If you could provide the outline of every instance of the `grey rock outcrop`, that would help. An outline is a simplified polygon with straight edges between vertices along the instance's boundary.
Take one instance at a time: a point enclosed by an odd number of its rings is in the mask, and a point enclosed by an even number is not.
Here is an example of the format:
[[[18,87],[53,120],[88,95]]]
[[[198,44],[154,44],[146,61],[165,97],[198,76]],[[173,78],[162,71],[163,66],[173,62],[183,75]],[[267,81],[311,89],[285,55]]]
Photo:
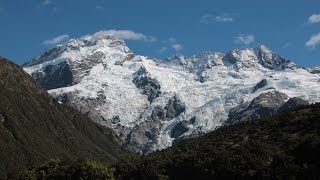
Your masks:
[[[164,121],[169,121],[178,116],[185,111],[185,105],[178,96],[175,95],[168,99],[165,105],[161,106],[149,107],[150,115],[146,111],[144,119],[145,118],[149,119],[148,120],[139,125],[135,126],[127,136],[125,140],[126,145],[128,146],[130,150],[135,151],[141,153],[146,153],[151,152],[152,145],[156,142],[161,130],[163,120]],[[187,131],[182,128],[186,125],[183,123],[178,123],[175,127],[175,134],[177,137],[181,135]]]
[[[305,105],[309,105],[309,102],[297,97],[292,97],[294,98],[291,98],[279,108],[278,112],[281,112],[294,108]]]
[[[145,67],[142,66],[136,73],[134,80],[133,78],[133,82],[136,86],[136,87],[142,90],[142,93],[148,96],[148,101],[151,102],[161,94],[161,88],[160,84],[157,80],[150,77],[149,74],[145,68]]]
[[[285,94],[278,91],[274,91],[272,92],[264,93],[255,98],[249,103],[245,103],[236,107],[231,109],[229,112],[229,117],[227,122],[232,124],[233,123],[249,120],[254,120],[266,117],[271,116],[277,112],[280,107],[284,104],[289,97]]]
[[[54,89],[62,87],[70,86],[73,82],[73,76],[69,66],[66,62],[62,62],[57,65],[50,65],[46,66],[42,72],[36,72],[32,74],[32,77],[40,84],[42,88],[50,90],[50,89]]]
[[[131,130],[130,134],[128,134],[125,143],[129,150],[140,153],[144,154],[150,152],[153,144],[156,141],[159,134],[160,130],[161,123],[158,121],[149,121],[143,123]]]
[[[172,99],[169,99],[165,107],[155,107],[152,112],[151,117],[151,119],[155,121],[162,120],[170,120],[178,116],[183,112],[185,111],[186,107],[184,103],[175,95]]]
[[[173,138],[177,138],[189,130],[188,125],[190,125],[190,122],[185,120],[180,122],[172,129],[171,136]]]
[[[264,79],[262,80],[254,86],[253,91],[254,92],[255,92],[259,89],[260,89],[264,87],[268,84],[266,79]]]
[[[52,94],[57,100],[64,104],[66,104],[80,111],[80,113],[85,115],[89,117],[94,121],[100,124],[106,125],[111,128],[112,122],[114,122],[116,117],[113,119],[108,120],[101,117],[96,109],[96,107],[100,106],[100,105],[104,104],[106,97],[102,92],[97,98],[91,99],[83,99],[79,98],[76,96],[77,92],[69,92],[71,93],[60,94],[56,96],[55,94]]]
[[[255,98],[249,103],[249,102],[244,103],[231,109],[229,112],[229,116],[228,120],[226,124],[232,124],[238,122],[249,120],[253,120],[268,117],[285,111],[290,109],[309,104],[308,101],[302,99],[298,97],[294,97],[287,100],[289,98],[286,94],[276,91],[272,92],[270,92],[262,94]]]
[[[276,69],[281,70],[287,68],[287,65],[291,62],[287,60],[286,60],[278,55],[278,54],[273,53],[270,49],[265,46],[261,45],[258,46],[254,48],[254,51],[257,56],[259,60],[259,63],[266,68],[271,69]]]
[[[308,71],[313,74],[317,74],[320,75],[320,66],[316,67],[307,68],[307,72]]]

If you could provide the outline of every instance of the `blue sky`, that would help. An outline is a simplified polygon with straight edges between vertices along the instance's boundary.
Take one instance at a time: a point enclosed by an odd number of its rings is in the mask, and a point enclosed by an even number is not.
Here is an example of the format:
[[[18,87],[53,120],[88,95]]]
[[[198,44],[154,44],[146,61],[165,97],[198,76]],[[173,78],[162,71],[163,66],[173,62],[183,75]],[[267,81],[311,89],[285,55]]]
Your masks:
[[[20,64],[37,56],[57,43],[62,42],[70,38],[77,38],[87,34],[92,34],[98,31],[111,29],[130,34],[125,38],[128,45],[135,53],[160,58],[164,58],[177,53],[188,55],[196,54],[202,51],[217,51],[226,52],[230,49],[252,47],[258,44],[264,44],[284,57],[304,66],[320,66],[320,0],[271,0],[267,1],[249,0],[225,0],[221,1],[207,0],[163,0],[159,1],[151,0],[0,0],[0,54]]]

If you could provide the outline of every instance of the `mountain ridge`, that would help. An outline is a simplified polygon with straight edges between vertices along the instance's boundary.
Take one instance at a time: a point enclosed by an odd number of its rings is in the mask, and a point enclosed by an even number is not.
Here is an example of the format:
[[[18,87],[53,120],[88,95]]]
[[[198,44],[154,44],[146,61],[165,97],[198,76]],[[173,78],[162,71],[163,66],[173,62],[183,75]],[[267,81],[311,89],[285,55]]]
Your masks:
[[[113,162],[126,152],[121,146],[115,135],[111,130],[96,124],[72,108],[62,104],[57,101],[38,85],[23,69],[4,58],[0,56],[0,123],[0,155],[1,159],[0,166],[0,177],[14,178],[15,179],[19,172],[33,166],[37,166],[52,158],[58,158],[71,160],[91,158],[98,160],[103,159],[109,162]]]
[[[297,97],[312,103],[320,101],[320,85],[319,76],[311,73],[305,69],[283,58],[264,46],[259,46],[242,50],[232,50],[225,54],[216,52],[208,52],[189,57],[180,55],[164,60],[156,60],[152,58],[134,54],[126,45],[124,41],[116,39],[110,35],[96,33],[92,35],[88,35],[78,39],[69,41],[60,46],[65,48],[64,52],[52,59],[50,55],[46,58],[39,58],[37,63],[24,67],[25,71],[32,75],[35,80],[59,101],[77,109],[97,123],[112,128],[121,137],[122,141],[137,152],[146,153],[171,146],[173,142],[185,137],[209,132],[222,125],[228,120],[229,110],[241,104],[251,101],[261,94],[273,91],[279,91],[287,95],[291,98]],[[175,129],[185,129],[178,134]],[[265,78],[264,84],[257,85]]]

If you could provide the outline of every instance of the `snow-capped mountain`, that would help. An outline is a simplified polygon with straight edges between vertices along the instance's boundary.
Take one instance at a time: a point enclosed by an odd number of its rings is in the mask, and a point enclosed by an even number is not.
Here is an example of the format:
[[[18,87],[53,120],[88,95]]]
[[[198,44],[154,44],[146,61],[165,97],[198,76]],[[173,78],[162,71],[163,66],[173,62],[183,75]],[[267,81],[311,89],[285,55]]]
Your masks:
[[[135,54],[126,46],[124,41],[115,38],[111,35],[98,32],[98,33],[71,40],[49,50],[39,57],[23,65],[25,71],[34,77],[49,93],[60,101],[76,108],[96,122],[114,129],[126,144],[134,150],[146,153],[171,146],[174,142],[187,137],[209,132],[229,121],[229,116],[234,117],[238,116],[245,117],[250,116],[240,110],[247,109],[253,114],[258,107],[269,107],[268,100],[281,98],[282,105],[291,98],[296,97],[312,103],[320,101],[320,80],[319,76],[281,57],[263,45],[241,50],[233,50],[225,54],[218,52],[204,52],[190,57],[179,55],[163,60],[159,60]],[[273,111],[277,111],[280,107],[276,106]]]

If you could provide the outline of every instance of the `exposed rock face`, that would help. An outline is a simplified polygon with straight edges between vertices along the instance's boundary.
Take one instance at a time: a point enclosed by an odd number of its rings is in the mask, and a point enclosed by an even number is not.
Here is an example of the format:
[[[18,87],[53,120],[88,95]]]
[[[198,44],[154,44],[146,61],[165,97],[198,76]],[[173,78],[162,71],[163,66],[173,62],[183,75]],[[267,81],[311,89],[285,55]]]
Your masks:
[[[108,66],[102,62],[104,61],[101,61],[106,57],[105,53],[104,53],[100,51],[97,51],[87,57],[81,62],[73,61],[69,62],[69,63],[71,67],[73,78],[73,84],[78,84],[85,76],[89,75],[90,72],[94,66],[98,64],[103,64],[104,66]]]
[[[231,109],[229,112],[229,117],[228,122],[232,123],[244,121],[249,120],[253,120],[262,118],[270,116],[276,113],[280,107],[284,104],[289,97],[285,94],[278,91],[274,91],[272,92],[264,93],[255,98],[250,102],[252,103],[246,103],[239,106]]]
[[[255,53],[257,56],[259,60],[259,63],[266,68],[271,69],[276,69],[281,70],[286,68],[286,66],[291,62],[287,60],[274,53],[268,48],[265,46],[261,45],[254,48]]]
[[[294,68],[300,67],[295,64],[283,58],[277,54],[273,52],[268,48],[266,46],[260,45],[252,49],[238,50],[240,49],[233,50],[225,55],[224,60],[226,62],[233,64],[236,69],[239,70],[243,68],[249,68],[253,66],[262,65],[264,68],[272,70],[282,70],[288,68]],[[255,64],[256,61],[259,64]]]
[[[193,73],[197,75],[197,80],[203,83],[209,78],[206,72],[208,70],[216,66],[222,66],[224,65],[223,61],[224,55],[223,53],[217,52],[204,51],[196,55],[188,57],[187,56],[177,55],[174,56],[169,58],[162,62],[163,63],[162,65],[176,66],[180,66],[186,69],[191,73]]]
[[[40,83],[41,87],[45,89],[54,89],[62,87],[70,86],[73,82],[73,76],[69,65],[65,62],[61,62],[60,64],[56,65],[49,65],[44,68],[43,72],[37,72],[32,74],[33,78]]]
[[[178,123],[173,129],[171,133],[171,137],[173,138],[177,138],[189,130],[188,125],[190,125],[190,122],[188,121],[182,121]]]
[[[111,127],[112,123],[116,122],[117,117],[114,117],[114,119],[109,119],[109,120],[102,118],[104,117],[99,116],[99,112],[94,108],[103,104],[104,104],[106,98],[103,94],[101,91],[101,93],[97,98],[93,99],[80,99],[76,96],[77,92],[68,92],[70,93],[61,94],[54,97],[59,101],[72,107],[73,107],[78,110],[83,114],[91,118],[96,123],[108,125],[108,127]]]
[[[62,45],[59,45],[47,51],[42,55],[36,59],[35,59],[22,65],[25,69],[29,69],[28,72],[43,88],[48,90],[55,89],[62,87],[65,87],[77,84],[82,81],[85,76],[88,76],[92,68],[98,64],[103,64],[104,67],[107,68],[107,63],[102,60],[109,58],[108,53],[100,51],[95,49],[86,51],[81,51],[85,48],[92,48],[92,46],[96,46],[100,39],[88,40],[83,38],[75,40],[73,39]],[[123,63],[124,61],[132,59],[134,55],[125,45],[123,41],[114,39],[111,37],[109,37],[108,42],[105,42],[107,47],[116,49],[122,53],[116,54],[117,57],[115,63]],[[74,56],[70,59],[69,56]]]
[[[296,97],[292,97],[294,98],[291,98],[279,108],[278,112],[281,112],[294,108],[305,105],[309,105],[309,102],[300,98]]]
[[[137,88],[141,89],[143,94],[147,95],[148,97],[149,102],[151,102],[161,94],[161,90],[160,92],[161,87],[159,83],[156,79],[150,77],[149,74],[146,69],[142,66],[136,73],[136,77],[133,79],[133,83],[137,86]]]
[[[257,84],[254,86],[253,91],[254,92],[258,91],[257,90],[262,88],[266,86],[267,85],[267,81],[268,80],[264,79],[262,80]]]
[[[311,73],[320,75],[320,66],[316,67],[307,68],[307,70]]]
[[[178,116],[183,112],[185,111],[185,104],[182,103],[180,99],[175,96],[171,99],[169,100],[167,105],[163,108],[159,107],[155,107],[152,112],[151,117],[152,119],[156,121],[161,120],[170,120]]]
[[[142,118],[146,118],[147,120],[132,129],[128,135],[125,140],[127,145],[134,151],[142,153],[147,153],[151,151],[155,147],[153,147],[159,137],[161,130],[164,121],[170,121],[174,118],[179,116],[180,114],[184,112],[186,107],[184,103],[180,99],[177,95],[170,96],[170,94],[167,99],[165,104],[160,104],[149,108],[150,113],[146,112]],[[185,132],[181,130],[181,124],[177,123],[178,132],[177,130],[176,135],[180,132],[179,136]],[[160,99],[155,99],[158,100]]]
[[[166,117],[167,119],[171,119],[178,116],[183,112],[185,111],[186,107],[184,103],[175,95],[172,99],[169,100],[168,104],[165,108],[166,112]]]
[[[126,139],[126,145],[132,151],[144,154],[145,153],[151,152],[153,143],[156,142],[159,135],[160,130],[161,126],[161,122],[159,121],[146,121],[148,122],[144,122],[138,126],[131,130]]]
[[[284,111],[301,106],[310,104],[309,103],[309,102],[300,98],[296,97],[291,98],[287,101],[288,97],[286,94],[276,91],[272,92],[266,93],[260,95],[249,103],[249,102],[244,103],[236,107],[231,109],[229,112],[229,116],[228,123],[233,123],[242,121],[251,120],[262,118],[265,118]]]
[[[89,74],[92,67],[98,64],[102,63],[102,59],[106,58],[104,53],[100,51],[96,51],[96,52],[84,59],[82,63],[76,62],[70,62],[64,61],[56,65],[52,65],[50,64],[44,67],[43,71],[35,71],[35,72],[31,74],[36,81],[45,89],[49,90],[53,89],[57,89],[57,88],[70,86],[78,83],[86,76]]]

